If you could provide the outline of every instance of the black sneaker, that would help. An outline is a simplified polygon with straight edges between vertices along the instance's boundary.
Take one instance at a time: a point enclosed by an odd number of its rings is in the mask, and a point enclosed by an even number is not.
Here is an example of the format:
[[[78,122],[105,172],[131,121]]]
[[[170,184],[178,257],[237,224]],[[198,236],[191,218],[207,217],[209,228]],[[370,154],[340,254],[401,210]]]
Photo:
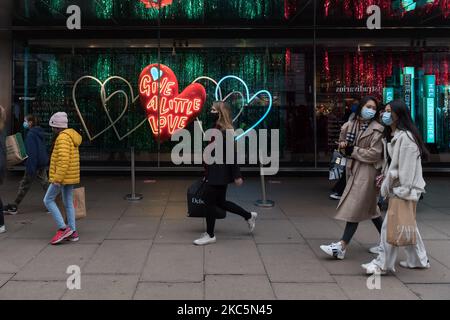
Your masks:
[[[3,212],[4,210],[4,214],[11,215],[16,215],[18,213],[18,209],[16,205],[8,204],[8,205],[4,207]]]

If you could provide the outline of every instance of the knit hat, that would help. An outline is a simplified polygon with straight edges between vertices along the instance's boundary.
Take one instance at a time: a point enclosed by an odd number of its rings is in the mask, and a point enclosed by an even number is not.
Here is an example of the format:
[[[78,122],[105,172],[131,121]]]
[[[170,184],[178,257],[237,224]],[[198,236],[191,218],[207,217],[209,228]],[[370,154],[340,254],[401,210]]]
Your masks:
[[[66,113],[64,112],[56,112],[50,119],[49,124],[51,127],[67,129],[68,127],[68,118]]]

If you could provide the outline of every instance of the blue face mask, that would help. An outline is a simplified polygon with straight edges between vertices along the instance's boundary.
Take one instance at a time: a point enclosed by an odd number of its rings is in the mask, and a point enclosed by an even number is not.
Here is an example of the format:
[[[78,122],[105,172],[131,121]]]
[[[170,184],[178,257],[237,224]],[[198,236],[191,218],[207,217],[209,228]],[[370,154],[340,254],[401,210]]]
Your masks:
[[[29,123],[26,121],[24,121],[23,124],[23,128],[25,129],[29,129]]]
[[[392,125],[393,121],[391,112],[384,112],[382,117],[382,121],[384,125],[388,126]]]
[[[362,118],[365,120],[369,120],[375,117],[376,111],[372,109],[365,107],[363,107],[361,114]]]

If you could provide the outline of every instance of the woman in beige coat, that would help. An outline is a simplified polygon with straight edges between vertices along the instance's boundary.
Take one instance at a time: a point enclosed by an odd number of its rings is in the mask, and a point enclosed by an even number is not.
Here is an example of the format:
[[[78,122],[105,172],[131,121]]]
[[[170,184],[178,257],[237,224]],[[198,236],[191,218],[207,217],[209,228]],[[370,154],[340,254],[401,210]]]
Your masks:
[[[320,247],[325,253],[338,259],[344,259],[346,248],[356,231],[359,223],[366,220],[372,220],[379,233],[383,222],[380,211],[377,205],[378,191],[376,185],[376,178],[381,165],[383,150],[383,145],[382,141],[384,128],[377,120],[379,111],[376,99],[372,97],[366,97],[362,99],[357,111],[355,119],[344,124],[341,130],[339,145],[341,153],[345,154],[348,159],[346,167],[347,180],[347,184],[337,209],[336,219],[346,221],[346,226],[342,239],[338,242],[327,245],[323,245]]]
[[[387,127],[385,136],[387,147],[386,161],[383,167],[383,180],[381,188],[381,195],[385,198],[396,198],[417,203],[424,192],[426,184],[423,178],[422,167],[422,159],[427,159],[429,155],[419,131],[412,121],[409,110],[403,100],[396,100],[388,104],[381,120]],[[388,219],[393,215],[387,215],[382,228],[379,254],[377,258],[362,266],[368,274],[384,274],[388,271],[394,271],[399,248],[387,243],[387,227]],[[431,267],[422,238],[416,224],[416,245],[405,246],[406,260],[400,262],[400,266],[413,269],[417,268],[426,269]]]

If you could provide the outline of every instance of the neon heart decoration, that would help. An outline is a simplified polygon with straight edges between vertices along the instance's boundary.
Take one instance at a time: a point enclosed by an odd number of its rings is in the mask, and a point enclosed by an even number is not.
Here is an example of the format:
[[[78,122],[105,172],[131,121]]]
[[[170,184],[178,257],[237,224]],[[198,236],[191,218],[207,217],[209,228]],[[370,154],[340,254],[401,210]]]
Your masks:
[[[205,76],[202,76],[197,78],[191,83],[196,83],[200,80],[207,80],[212,82],[217,86],[215,87],[219,90],[218,93],[219,98],[218,100],[222,101],[226,101],[232,96],[238,94],[240,95],[242,100],[242,104],[240,109],[238,113],[233,119],[232,121],[235,122],[240,116],[243,111],[244,106],[245,108],[244,100],[244,96],[242,92],[238,91],[234,91],[229,94],[224,98],[223,98],[221,89],[218,85],[217,81],[209,77]],[[198,119],[197,117],[197,121],[199,121]]]
[[[259,95],[264,93],[268,95],[269,101],[265,114],[253,125],[235,138],[235,140],[238,140],[244,136],[249,132],[259,125],[267,116],[271,110],[273,101],[272,96],[269,91],[265,90],[261,90],[257,92],[252,96],[250,96],[249,88],[245,81],[240,78],[236,76],[231,75],[223,78],[219,81],[216,88],[215,95],[216,100],[219,100],[221,95],[219,96],[220,86],[224,81],[229,79],[233,79],[237,80],[243,84],[245,89],[245,93],[244,100],[246,98],[245,105],[250,105]]]
[[[152,76],[153,80],[156,81],[162,76],[163,72],[156,67],[152,67],[150,71]]]
[[[132,97],[130,102],[135,103],[140,96],[135,96],[131,84],[127,80],[121,77],[117,76],[113,76],[108,78],[103,82],[96,78],[92,76],[83,76],[76,81],[73,87],[72,93],[72,97],[76,111],[80,119],[82,125],[89,140],[92,141],[99,137],[113,127],[113,129],[119,141],[121,141],[141,127],[148,119],[145,119],[139,123],[136,127],[126,133],[125,135],[121,136],[115,125],[125,114],[128,109],[128,107],[130,100],[128,96],[125,91],[121,90],[116,91],[107,97],[105,88],[107,83],[113,80],[117,79],[126,83],[129,88]],[[94,135],[92,135],[85,122],[84,117],[81,112],[77,101],[76,94],[79,83],[86,79],[93,80],[99,84],[101,88],[100,96],[103,109],[110,123],[109,125],[98,133]],[[116,94],[123,94],[125,98],[125,103],[123,107],[122,111],[119,115],[115,120],[112,119],[107,106],[108,101],[112,99]]]
[[[165,6],[170,5],[172,4],[173,0],[140,0],[140,2],[145,4],[146,8],[161,8]]]
[[[193,120],[199,115],[206,100],[206,90],[201,84],[197,83],[190,84],[183,92],[179,94],[178,81],[173,71],[168,67],[162,64],[152,64],[143,69],[139,78],[139,91],[141,104],[145,111],[152,131],[155,138],[159,136],[162,142],[168,139],[176,130],[183,129]],[[159,75],[157,81],[154,80],[154,75]]]

